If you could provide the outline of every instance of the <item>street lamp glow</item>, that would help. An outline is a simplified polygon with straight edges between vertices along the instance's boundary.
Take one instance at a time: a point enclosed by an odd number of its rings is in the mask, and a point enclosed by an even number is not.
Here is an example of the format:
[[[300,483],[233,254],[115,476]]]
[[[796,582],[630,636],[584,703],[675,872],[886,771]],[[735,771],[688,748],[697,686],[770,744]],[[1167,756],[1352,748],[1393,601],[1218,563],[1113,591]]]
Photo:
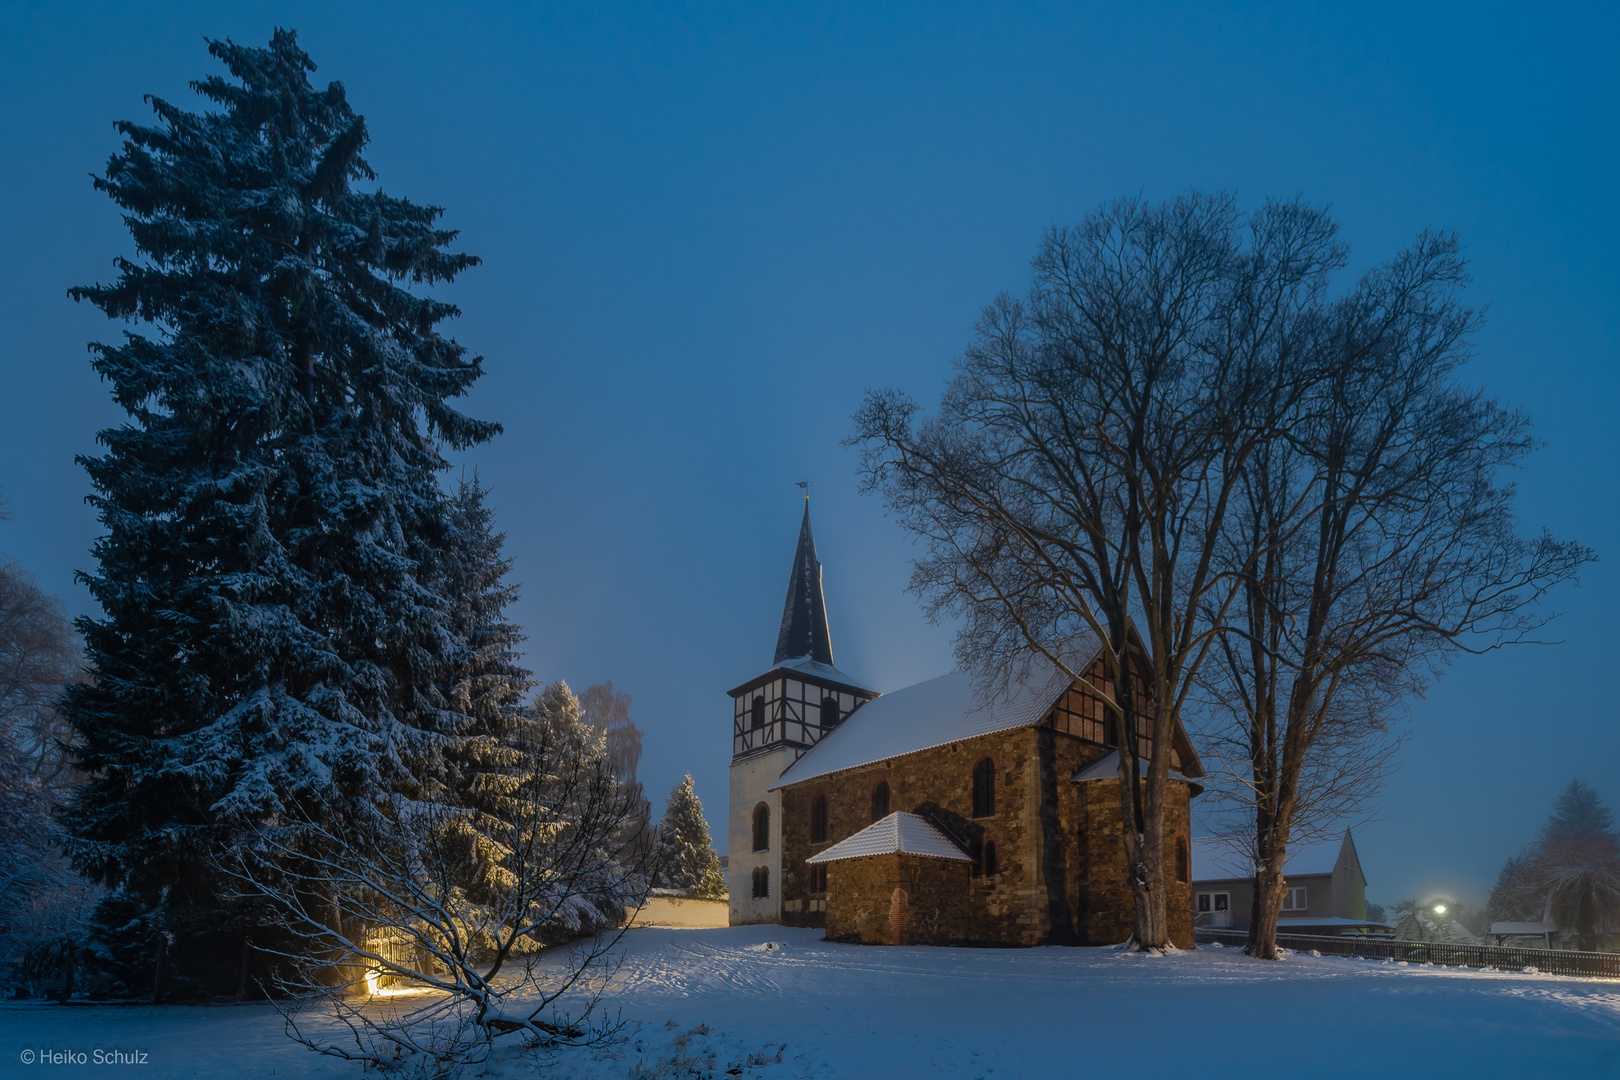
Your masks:
[[[1447,909],[1445,904],[1436,904],[1433,909],[1435,914],[1444,916]]]

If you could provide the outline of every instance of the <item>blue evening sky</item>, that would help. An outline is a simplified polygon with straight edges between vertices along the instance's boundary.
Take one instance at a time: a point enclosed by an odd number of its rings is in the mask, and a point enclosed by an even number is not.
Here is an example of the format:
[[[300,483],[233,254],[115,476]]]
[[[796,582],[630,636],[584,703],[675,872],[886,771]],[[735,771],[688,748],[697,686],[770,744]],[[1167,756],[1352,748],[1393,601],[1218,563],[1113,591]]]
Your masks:
[[[1388,257],[1424,227],[1459,231],[1473,260],[1472,300],[1490,308],[1469,377],[1534,415],[1547,445],[1520,478],[1524,522],[1593,544],[1605,560],[1556,597],[1558,644],[1460,661],[1412,712],[1403,761],[1359,844],[1375,901],[1450,890],[1476,901],[1577,775],[1620,809],[1613,689],[1620,526],[1616,511],[1617,407],[1616,9],[1608,6],[1081,4],[414,5],[357,3],[50,5],[0,2],[0,206],[0,488],[10,505],[0,544],[80,613],[90,601],[73,579],[97,530],[74,459],[120,416],[89,366],[83,343],[119,332],[65,289],[111,276],[111,258],[130,249],[115,209],[88,181],[117,145],[112,120],[145,117],[144,92],[193,104],[185,83],[213,69],[204,36],[263,43],[277,24],[296,27],[323,80],[342,79],[373,134],[368,156],[388,190],[440,204],[483,265],[448,292],[465,310],[452,331],[488,363],[469,410],[504,423],[506,434],[465,457],[490,486],[522,587],[529,662],[542,678],[627,689],[647,738],[642,774],[655,803],[688,771],[723,835],[731,687],[769,663],[802,502],[793,481],[809,477],[838,665],[885,691],[949,670],[952,628],[929,626],[904,588],[913,551],[875,499],[857,495],[854,452],[840,445],[864,389],[892,384],[934,401],[983,303],[1024,285],[1039,233],[1125,193],[1163,200],[1194,187],[1233,189],[1247,205],[1294,193],[1331,206],[1360,268]]]

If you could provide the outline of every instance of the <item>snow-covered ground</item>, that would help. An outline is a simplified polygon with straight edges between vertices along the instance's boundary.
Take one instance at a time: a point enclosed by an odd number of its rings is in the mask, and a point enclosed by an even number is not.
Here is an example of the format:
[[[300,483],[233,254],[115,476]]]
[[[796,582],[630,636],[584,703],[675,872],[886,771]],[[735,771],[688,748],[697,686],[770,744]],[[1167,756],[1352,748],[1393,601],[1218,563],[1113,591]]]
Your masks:
[[[1271,965],[1219,948],[1154,958],[1103,949],[990,950],[862,947],[826,943],[816,931],[742,927],[692,930],[650,928],[631,931],[612,996],[631,1024],[628,1040],[609,1051],[572,1052],[556,1059],[554,1075],[605,1078],[684,1076],[801,1077],[993,1077],[1106,1075],[1228,1077],[1620,1077],[1620,986],[1618,982],[1397,965],[1295,954]],[[359,1067],[322,1059],[285,1039],[279,1018],[269,1006],[175,1007],[72,1007],[0,1003],[0,1076],[123,1075],[126,1069],[142,1077],[360,1077]],[[144,1050],[146,1065],[23,1066],[25,1049]],[[491,1076],[534,1075],[532,1063],[509,1057],[488,1071]]]

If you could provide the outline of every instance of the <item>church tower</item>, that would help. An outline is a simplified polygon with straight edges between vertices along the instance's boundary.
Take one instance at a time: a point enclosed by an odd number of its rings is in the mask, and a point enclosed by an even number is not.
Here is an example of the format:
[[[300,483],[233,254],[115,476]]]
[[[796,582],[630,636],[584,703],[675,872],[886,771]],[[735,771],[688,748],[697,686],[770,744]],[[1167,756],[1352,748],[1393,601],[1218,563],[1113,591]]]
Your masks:
[[[781,844],[782,827],[780,794],[769,790],[792,763],[863,703],[879,695],[861,687],[835,667],[822,586],[822,566],[816,556],[807,498],[772,665],[767,671],[729,691],[733,701],[733,745],[728,822],[730,923],[780,922]]]

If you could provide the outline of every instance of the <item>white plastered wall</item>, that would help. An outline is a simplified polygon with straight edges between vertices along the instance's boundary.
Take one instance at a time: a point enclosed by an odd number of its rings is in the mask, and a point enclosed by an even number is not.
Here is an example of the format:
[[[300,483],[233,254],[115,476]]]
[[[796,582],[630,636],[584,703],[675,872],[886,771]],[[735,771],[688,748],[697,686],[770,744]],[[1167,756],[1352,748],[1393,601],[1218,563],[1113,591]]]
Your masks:
[[[782,815],[780,793],[768,790],[794,760],[793,750],[784,747],[744,759],[731,765],[728,826],[729,886],[729,918],[732,925],[780,922]],[[769,852],[752,851],[752,821],[754,808],[762,801],[770,808],[770,835]],[[770,896],[757,900],[752,897],[753,870],[762,865],[769,868]]]

